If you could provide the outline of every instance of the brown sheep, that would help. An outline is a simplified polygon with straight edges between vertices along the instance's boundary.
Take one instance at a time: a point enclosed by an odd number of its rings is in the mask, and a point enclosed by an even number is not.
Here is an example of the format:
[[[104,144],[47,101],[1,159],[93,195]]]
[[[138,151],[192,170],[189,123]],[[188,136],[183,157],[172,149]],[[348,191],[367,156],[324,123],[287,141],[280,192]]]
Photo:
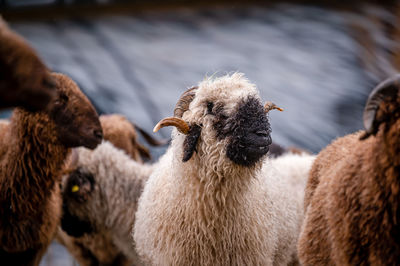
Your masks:
[[[364,124],[366,132],[359,132],[345,136],[333,142],[319,154],[312,168],[306,190],[305,206],[306,210],[306,216],[298,245],[299,256],[302,265],[400,265],[400,208],[399,204],[400,188],[399,172],[400,168],[400,74],[379,84],[370,95],[364,113]]]
[[[0,18],[0,108],[5,108],[17,106],[25,107],[30,110],[41,110],[46,107],[52,98],[55,97],[55,83],[49,71],[45,65],[40,59],[32,48],[18,35],[9,29],[5,22]]]
[[[104,139],[109,141],[116,147],[125,151],[129,155],[136,161],[140,162],[151,159],[150,153],[148,149],[140,143],[138,142],[138,138],[137,131],[139,131],[144,138],[150,145],[155,146],[159,146],[167,143],[164,141],[159,141],[155,139],[151,136],[145,131],[136,125],[132,123],[125,117],[121,115],[117,114],[111,114],[109,115],[100,115],[100,121],[103,129],[104,135]]]
[[[64,245],[73,256],[82,266],[99,265],[134,265],[135,262],[130,259],[121,252],[115,245],[109,233],[104,231],[98,232],[80,232],[72,237],[62,230],[58,231],[57,240]],[[100,116],[100,121],[103,129],[104,139],[109,141],[116,147],[124,151],[135,161],[142,162],[142,159],[151,159],[148,149],[139,142],[137,132],[138,131],[142,134],[147,142],[153,146],[165,145],[166,141],[158,141],[153,138],[146,132],[121,115],[115,114],[110,115],[104,115]],[[78,206],[74,203],[77,196],[81,197],[84,193],[88,194],[91,192],[84,190],[85,185],[80,184],[80,193],[69,193],[63,189],[63,197],[65,209],[73,208],[76,214],[81,210],[86,213],[86,201],[79,201]],[[84,222],[82,217],[79,217],[81,221],[74,223],[74,230],[87,229],[92,231],[92,225]],[[67,176],[65,181],[67,184],[72,175],[75,176],[74,169],[69,169],[71,176]],[[98,177],[94,176],[94,182]],[[96,153],[95,149],[92,153]]]
[[[60,187],[62,166],[72,147],[83,146],[93,149],[102,141],[102,131],[97,113],[86,97],[72,80],[61,74],[51,74],[57,82],[56,90],[58,95],[55,100],[46,110],[38,112],[32,112],[19,108],[15,109],[9,126],[1,139],[0,148],[0,242],[0,262],[9,262],[15,265],[38,265],[43,254],[56,233],[61,213],[61,202]]]

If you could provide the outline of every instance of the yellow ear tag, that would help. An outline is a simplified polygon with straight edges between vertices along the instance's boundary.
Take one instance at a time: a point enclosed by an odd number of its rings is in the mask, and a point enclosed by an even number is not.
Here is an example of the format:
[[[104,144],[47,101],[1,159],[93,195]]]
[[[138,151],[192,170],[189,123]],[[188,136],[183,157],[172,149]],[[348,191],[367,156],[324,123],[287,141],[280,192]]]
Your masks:
[[[78,185],[74,185],[71,190],[72,192],[76,192],[80,190],[78,189],[80,189]]]

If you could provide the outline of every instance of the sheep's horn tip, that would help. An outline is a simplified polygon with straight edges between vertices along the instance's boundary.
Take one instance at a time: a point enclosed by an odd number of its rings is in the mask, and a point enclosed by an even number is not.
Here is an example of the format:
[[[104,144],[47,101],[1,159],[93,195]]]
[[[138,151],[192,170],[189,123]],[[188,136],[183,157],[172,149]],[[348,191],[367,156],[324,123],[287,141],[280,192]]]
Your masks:
[[[153,132],[155,133],[159,131],[161,127],[160,123],[159,123],[153,128]]]
[[[281,111],[281,112],[285,110],[284,109],[279,107],[275,104],[269,101],[267,102],[266,102],[264,106],[265,110],[265,112],[270,112],[268,111],[273,110],[275,109]]]

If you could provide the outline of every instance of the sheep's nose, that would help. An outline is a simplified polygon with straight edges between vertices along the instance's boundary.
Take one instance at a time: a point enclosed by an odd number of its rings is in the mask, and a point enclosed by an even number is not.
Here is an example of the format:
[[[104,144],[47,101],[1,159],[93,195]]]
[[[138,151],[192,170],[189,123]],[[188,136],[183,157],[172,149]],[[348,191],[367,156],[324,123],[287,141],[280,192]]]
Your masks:
[[[95,137],[101,140],[102,138],[103,140],[103,134],[102,130],[94,130],[93,133]]]

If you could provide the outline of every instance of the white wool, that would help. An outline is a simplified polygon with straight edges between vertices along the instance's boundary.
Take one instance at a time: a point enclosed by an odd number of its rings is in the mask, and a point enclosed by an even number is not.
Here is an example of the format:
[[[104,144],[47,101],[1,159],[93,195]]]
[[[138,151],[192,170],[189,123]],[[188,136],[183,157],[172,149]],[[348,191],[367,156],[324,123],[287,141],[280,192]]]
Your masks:
[[[201,135],[194,156],[187,162],[182,162],[184,135],[174,129],[171,146],[155,168],[148,181],[140,198],[133,235],[139,255],[150,265],[284,265],[296,260],[296,244],[303,216],[303,201],[304,187],[312,161],[315,157],[306,155],[286,155],[282,158],[262,160],[253,167],[245,167],[237,165],[227,158],[226,153],[227,140],[216,140],[215,131],[213,127],[213,117],[207,114],[206,102],[224,103],[224,111],[229,115],[236,111],[238,102],[251,96],[259,99],[257,89],[241,74],[236,74],[215,79],[208,79],[200,83],[196,95],[189,108],[182,116],[185,121],[202,125]]]
[[[269,161],[277,173],[279,177],[288,182],[288,186],[293,191],[291,192],[296,194],[296,202],[300,202],[303,207],[304,194],[304,190],[306,186],[309,172],[316,157],[316,155],[311,155],[306,153],[298,154],[288,152],[276,158],[270,159]],[[264,165],[263,169],[263,173],[271,170]]]
[[[137,261],[133,243],[130,232],[133,226],[135,214],[137,207],[137,201],[141,192],[142,185],[149,176],[153,166],[139,163],[133,160],[123,151],[115,147],[107,141],[103,141],[95,150],[91,150],[84,148],[78,148],[79,157],[79,161],[77,165],[80,169],[93,175],[95,179],[94,189],[89,198],[85,203],[76,208],[79,213],[73,213],[74,210],[70,208],[71,214],[76,215],[87,220],[96,227],[97,230],[111,236],[113,242],[117,247],[120,250],[133,261]]]

